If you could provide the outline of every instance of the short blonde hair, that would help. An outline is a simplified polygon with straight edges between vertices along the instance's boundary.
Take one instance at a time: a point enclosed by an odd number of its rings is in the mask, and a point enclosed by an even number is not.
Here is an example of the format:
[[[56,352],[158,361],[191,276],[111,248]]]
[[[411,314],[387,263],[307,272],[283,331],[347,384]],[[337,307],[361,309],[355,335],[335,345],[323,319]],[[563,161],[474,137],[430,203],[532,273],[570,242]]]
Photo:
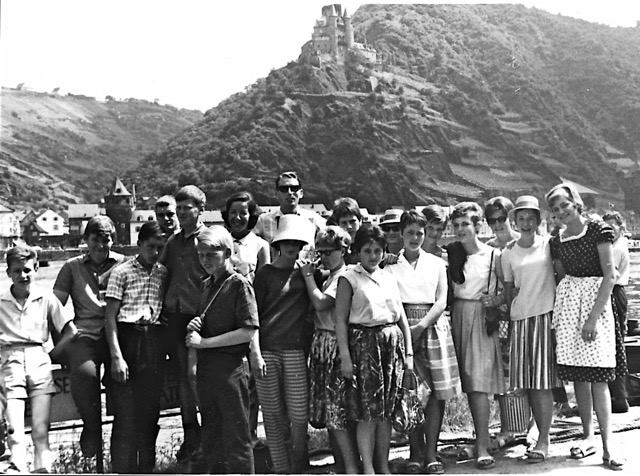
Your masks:
[[[217,225],[213,225],[213,226],[206,228],[198,234],[197,241],[198,245],[201,245],[232,250],[233,248],[233,239],[231,235],[224,227]]]
[[[560,192],[564,191],[568,197],[570,201],[574,203],[579,213],[582,213],[584,209],[584,203],[581,197],[576,189],[572,184],[566,183],[562,183],[555,186],[545,195],[545,199],[549,208],[553,208],[553,204],[554,204]]]

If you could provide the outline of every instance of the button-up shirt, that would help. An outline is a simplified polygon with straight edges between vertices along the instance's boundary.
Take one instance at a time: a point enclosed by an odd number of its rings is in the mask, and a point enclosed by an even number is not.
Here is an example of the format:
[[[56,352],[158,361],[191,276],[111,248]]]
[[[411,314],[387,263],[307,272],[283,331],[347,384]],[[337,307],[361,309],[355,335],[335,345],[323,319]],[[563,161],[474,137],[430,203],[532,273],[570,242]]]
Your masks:
[[[50,336],[49,322],[52,322],[57,330],[61,331],[68,322],[72,320],[71,316],[64,313],[61,303],[51,292],[43,290],[32,285],[30,294],[23,305],[19,304],[9,289],[0,295],[0,347],[27,344],[45,344],[49,342]]]
[[[106,297],[122,301],[116,321],[126,323],[160,323],[159,319],[162,308],[167,270],[163,265],[156,263],[149,273],[136,258],[126,262],[114,270],[109,281]]]
[[[168,273],[164,306],[166,312],[196,315],[201,293],[202,282],[207,277],[207,273],[201,265],[198,256],[196,247],[198,234],[206,228],[203,224],[198,224],[195,230],[187,236],[183,230],[169,238],[159,261],[166,266]]]

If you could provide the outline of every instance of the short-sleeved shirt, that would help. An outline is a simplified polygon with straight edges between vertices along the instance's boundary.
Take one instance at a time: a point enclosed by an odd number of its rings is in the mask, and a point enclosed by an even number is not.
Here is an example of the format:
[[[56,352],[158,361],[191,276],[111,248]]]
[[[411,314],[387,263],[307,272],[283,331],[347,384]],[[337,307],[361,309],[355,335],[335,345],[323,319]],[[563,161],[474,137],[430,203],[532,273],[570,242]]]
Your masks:
[[[353,292],[349,317],[349,324],[356,324],[366,326],[377,326],[397,322],[404,313],[396,278],[391,274],[381,269],[377,269],[371,274],[359,263],[343,274],[339,279],[346,279],[351,286]]]
[[[278,229],[279,221],[283,214],[280,208],[273,212],[261,214],[258,218],[256,225],[252,231],[270,244]],[[315,233],[326,227],[326,220],[317,213],[300,207],[298,207],[296,213],[298,215],[309,220],[314,225]],[[307,240],[310,245],[306,245],[301,252],[300,257],[303,259],[314,259],[314,249],[313,244],[315,241],[315,236],[310,235]],[[271,247],[271,254],[273,260],[278,254],[275,248]]]
[[[255,278],[255,271],[257,267],[258,255],[263,248],[269,254],[269,244],[263,239],[259,237],[252,232],[250,232],[241,239],[233,239],[233,249],[230,261],[235,271],[245,277],[252,283]]]
[[[494,294],[496,289],[497,280],[495,267],[500,251],[483,244],[478,252],[467,256],[467,260],[463,269],[465,280],[463,284],[454,283],[454,294],[455,298],[471,300],[479,300],[484,293]]]
[[[214,297],[213,302],[207,310],[202,320],[201,336],[205,338],[218,336],[242,328],[259,328],[259,323],[257,305],[254,292],[251,283],[244,277],[237,273],[226,273],[215,282],[211,277],[204,281],[203,290],[199,307],[199,314],[205,311]],[[247,354],[249,350],[249,343],[245,343],[224,347],[198,350],[198,355],[211,354],[218,352]]]
[[[98,265],[91,260],[88,254],[69,259],[62,267],[57,277],[53,288],[67,294],[72,299],[75,317],[74,322],[77,328],[81,331],[82,335],[95,340],[100,338],[103,334],[104,326],[104,316],[106,304],[105,295],[110,275],[114,268],[123,262],[126,258],[121,254],[110,251],[106,260]]]
[[[149,273],[136,258],[124,263],[113,271],[107,288],[106,297],[122,301],[116,321],[124,323],[137,323],[150,320],[151,323],[160,324],[160,314],[162,310],[167,270],[163,265],[156,262]]]
[[[196,315],[200,299],[202,283],[207,275],[199,260],[196,247],[198,234],[206,228],[203,224],[199,224],[193,232],[188,235],[183,230],[169,238],[166,244],[160,262],[168,269],[168,275],[164,305],[165,312]]]
[[[258,306],[260,327],[260,346],[262,350],[292,350],[304,348],[304,325],[308,314],[310,303],[305,282],[299,268],[277,268],[269,263],[258,270],[254,283],[254,288]]]
[[[433,304],[436,300],[436,293],[442,276],[446,283],[446,263],[442,259],[435,256],[420,249],[419,257],[414,266],[408,262],[404,255],[404,251],[400,252],[397,263],[385,267],[384,270],[394,275],[397,280],[401,298],[403,303],[408,304]]]
[[[335,332],[336,314],[335,305],[325,310],[316,310],[316,315],[314,321],[315,330],[323,330]],[[322,285],[321,290],[323,294],[335,299],[337,294],[337,288],[339,277],[350,267],[343,266],[335,271],[331,272],[329,276]]]
[[[536,235],[532,246],[525,248],[521,247],[516,241],[512,247],[508,247],[502,252],[501,263],[505,282],[512,282],[519,291],[517,295],[512,301],[510,314],[511,320],[515,321],[544,314],[553,311],[554,305],[556,286],[549,242],[549,238]]]
[[[613,248],[614,262],[619,275],[615,283],[616,285],[627,286],[629,282],[630,271],[629,270],[630,257],[627,240],[624,236],[620,236],[613,244]]]
[[[58,331],[62,331],[65,325],[72,320],[71,316],[64,313],[62,305],[52,292],[44,290],[32,285],[30,293],[24,305],[19,304],[9,289],[0,295],[0,347],[28,344],[51,345],[49,322],[51,322]]]
[[[552,238],[550,243],[551,247],[552,259],[560,261],[566,274],[576,277],[603,276],[598,252],[597,248],[600,243],[613,243],[614,233],[612,228],[603,221],[590,219],[586,224],[581,233],[575,236],[564,237],[564,230]]]

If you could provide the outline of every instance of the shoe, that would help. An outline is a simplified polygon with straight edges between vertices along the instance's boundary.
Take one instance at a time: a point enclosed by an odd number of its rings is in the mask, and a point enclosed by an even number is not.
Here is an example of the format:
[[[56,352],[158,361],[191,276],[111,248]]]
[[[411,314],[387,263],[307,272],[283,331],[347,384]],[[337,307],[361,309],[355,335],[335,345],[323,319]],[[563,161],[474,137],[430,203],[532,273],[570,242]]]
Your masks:
[[[422,463],[417,461],[409,461],[406,465],[405,470],[407,474],[420,474],[422,473],[424,468]]]
[[[444,466],[442,462],[441,461],[437,461],[435,462],[427,463],[426,466],[425,471],[426,469],[426,474],[444,474]]]
[[[476,468],[482,470],[486,470],[493,469],[496,465],[494,458],[490,456],[485,456],[477,458],[476,463]]]
[[[546,455],[543,451],[539,450],[531,449],[533,450],[528,451],[526,462],[530,464],[535,464],[544,462],[546,459]]]
[[[80,445],[82,453],[84,458],[90,458],[95,457],[102,443],[99,439],[96,431],[85,426],[82,431],[80,438]]]
[[[603,465],[607,468],[615,471],[619,471],[624,469],[624,464],[627,462],[623,459],[618,460],[611,458],[604,458],[603,456]]]
[[[588,443],[584,443],[580,445],[572,447],[570,450],[570,457],[573,459],[582,459],[594,454],[595,454],[596,450],[592,444]]]

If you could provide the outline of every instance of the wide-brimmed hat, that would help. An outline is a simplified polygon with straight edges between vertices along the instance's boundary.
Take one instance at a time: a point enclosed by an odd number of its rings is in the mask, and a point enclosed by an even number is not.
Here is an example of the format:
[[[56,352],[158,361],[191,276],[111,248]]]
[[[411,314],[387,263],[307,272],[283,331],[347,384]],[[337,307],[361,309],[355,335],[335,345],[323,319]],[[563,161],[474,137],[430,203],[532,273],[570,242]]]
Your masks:
[[[295,214],[288,214],[277,217],[277,230],[271,242],[272,245],[280,241],[291,240],[303,242],[307,244],[313,243],[315,234],[315,226],[307,219]]]
[[[539,214],[540,210],[538,198],[530,195],[525,195],[517,198],[515,204],[514,208],[510,211],[511,219],[515,220],[515,215],[518,210],[528,209],[531,210],[536,210]]]
[[[401,220],[401,217],[404,211],[399,209],[387,209],[384,214],[381,221],[379,223],[380,226],[390,224],[399,224]]]

